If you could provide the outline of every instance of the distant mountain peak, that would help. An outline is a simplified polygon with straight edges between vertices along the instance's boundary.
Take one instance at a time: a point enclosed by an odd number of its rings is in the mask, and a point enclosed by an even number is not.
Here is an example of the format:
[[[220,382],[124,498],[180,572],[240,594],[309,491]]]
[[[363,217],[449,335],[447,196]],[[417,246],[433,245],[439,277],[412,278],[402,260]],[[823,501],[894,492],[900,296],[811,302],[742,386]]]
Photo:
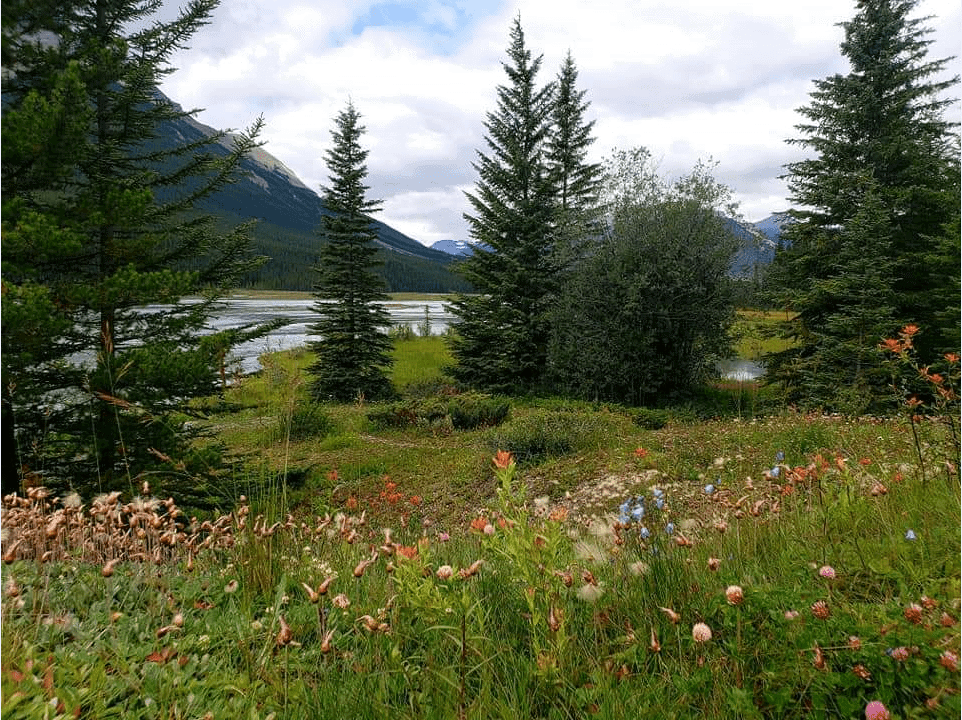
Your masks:
[[[463,256],[470,255],[473,251],[473,247],[469,242],[446,239],[433,243],[430,247],[431,249],[455,256]]]

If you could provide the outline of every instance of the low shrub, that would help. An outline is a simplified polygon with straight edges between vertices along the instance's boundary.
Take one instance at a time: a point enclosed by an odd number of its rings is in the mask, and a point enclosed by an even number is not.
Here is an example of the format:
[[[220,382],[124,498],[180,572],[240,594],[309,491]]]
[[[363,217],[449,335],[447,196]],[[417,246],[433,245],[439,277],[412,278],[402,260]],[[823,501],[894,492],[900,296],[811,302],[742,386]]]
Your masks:
[[[551,457],[559,457],[588,449],[599,444],[604,431],[597,421],[597,417],[583,413],[560,411],[541,411],[514,419],[491,432],[488,445],[494,450],[503,450],[511,453],[521,465],[537,464]]]
[[[629,414],[634,424],[648,430],[657,430],[661,429],[667,425],[671,417],[670,413],[667,409],[647,408],[634,408],[630,410]]]
[[[509,402],[479,393],[466,393],[455,397],[448,404],[447,409],[453,428],[457,430],[470,430],[485,427],[492,427],[500,425],[506,421],[510,411]]]
[[[327,437],[335,432],[337,428],[335,422],[321,405],[313,402],[305,402],[297,405],[289,417],[283,417],[280,422],[277,433],[280,438],[288,437],[292,440],[302,440]]]
[[[379,406],[369,411],[367,415],[368,419],[376,429],[395,429],[413,426],[436,426],[446,421],[447,417],[447,408],[443,400],[439,398],[413,398]]]

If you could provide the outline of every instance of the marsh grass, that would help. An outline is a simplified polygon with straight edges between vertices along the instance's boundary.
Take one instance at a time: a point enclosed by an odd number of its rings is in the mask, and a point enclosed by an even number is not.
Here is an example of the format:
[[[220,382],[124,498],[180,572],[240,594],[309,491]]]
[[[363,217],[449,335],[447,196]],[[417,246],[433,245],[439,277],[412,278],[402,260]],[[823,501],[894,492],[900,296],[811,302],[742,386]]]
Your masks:
[[[607,718],[862,717],[868,701],[882,700],[895,717],[959,717],[960,502],[957,470],[946,466],[953,428],[939,417],[852,419],[788,413],[704,420],[676,410],[642,425],[625,408],[545,399],[513,400],[509,421],[498,428],[440,432],[428,427],[377,430],[370,424],[367,405],[322,406],[332,434],[291,432],[304,403],[304,355],[288,354],[232,392],[243,409],[214,420],[230,446],[255,459],[239,482],[248,496],[215,518],[194,521],[171,500],[100,498],[96,504],[33,495],[3,500],[2,717],[170,718]],[[515,441],[521,464],[493,451]],[[700,642],[692,630],[701,622],[712,638]],[[950,482],[931,480],[935,466]]]

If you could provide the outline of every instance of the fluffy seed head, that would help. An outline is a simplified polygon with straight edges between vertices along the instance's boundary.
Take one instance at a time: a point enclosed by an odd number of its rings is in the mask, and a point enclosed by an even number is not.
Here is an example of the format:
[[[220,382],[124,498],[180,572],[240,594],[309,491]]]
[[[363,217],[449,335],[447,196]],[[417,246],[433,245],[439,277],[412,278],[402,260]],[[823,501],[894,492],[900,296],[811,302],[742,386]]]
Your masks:
[[[704,643],[712,639],[712,631],[706,623],[696,623],[692,628],[692,636],[694,641],[698,643]]]

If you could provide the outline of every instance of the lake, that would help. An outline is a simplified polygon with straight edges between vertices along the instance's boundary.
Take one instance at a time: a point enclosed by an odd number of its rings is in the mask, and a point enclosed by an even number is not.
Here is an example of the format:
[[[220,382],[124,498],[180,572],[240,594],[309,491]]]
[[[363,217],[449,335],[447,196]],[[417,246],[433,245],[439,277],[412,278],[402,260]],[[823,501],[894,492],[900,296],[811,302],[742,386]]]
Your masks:
[[[234,328],[252,323],[257,324],[282,319],[289,321],[282,327],[278,328],[262,338],[239,345],[234,349],[233,356],[245,374],[261,369],[258,357],[267,352],[274,352],[305,346],[309,343],[308,326],[316,322],[317,317],[312,309],[315,299],[265,299],[233,298],[224,302],[222,309],[213,315],[211,326],[216,330]],[[424,320],[426,307],[431,324],[431,334],[442,334],[454,319],[441,301],[391,301],[383,303],[390,315],[392,326],[403,324],[416,329]]]
[[[233,354],[243,373],[251,373],[261,369],[258,359],[261,354],[305,346],[309,343],[308,326],[317,320],[312,308],[315,301],[310,298],[296,299],[233,298],[224,302],[223,308],[212,319],[213,329],[224,329],[242,326],[251,323],[265,323],[281,318],[288,320],[287,324],[264,337],[238,346]],[[431,325],[432,334],[442,334],[455,319],[442,301],[404,301],[390,300],[383,304],[390,314],[392,326],[407,325],[416,330],[424,320],[426,307]],[[719,362],[718,369],[723,378],[738,381],[751,381],[764,374],[764,367],[756,361],[736,359]]]

